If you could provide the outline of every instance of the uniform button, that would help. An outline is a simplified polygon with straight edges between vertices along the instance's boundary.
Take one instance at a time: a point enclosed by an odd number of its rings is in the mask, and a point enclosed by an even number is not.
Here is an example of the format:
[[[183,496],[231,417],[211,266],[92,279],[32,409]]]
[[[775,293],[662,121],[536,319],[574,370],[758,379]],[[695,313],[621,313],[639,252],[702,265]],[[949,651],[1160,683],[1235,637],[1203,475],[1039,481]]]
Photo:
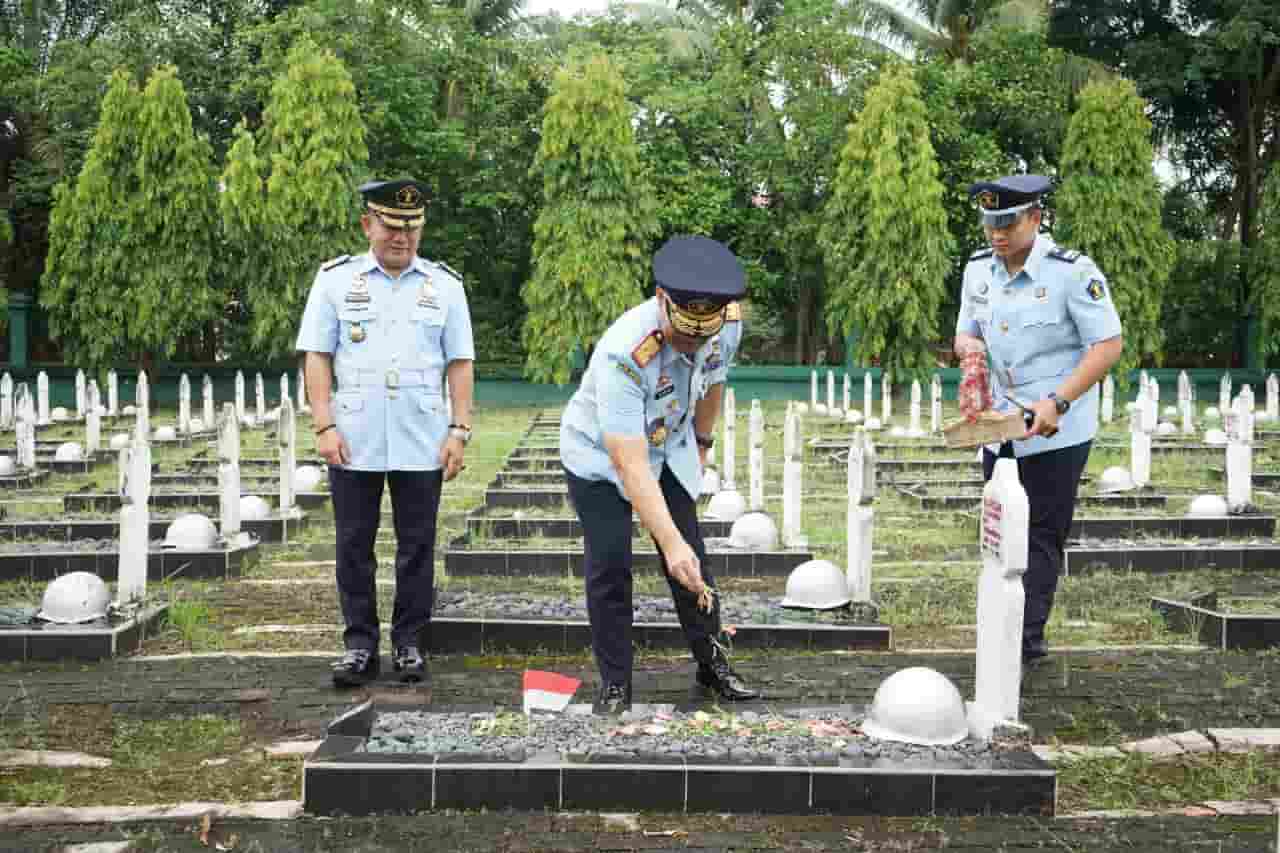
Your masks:
[[[1007,322],[1001,322],[1000,326],[1002,333],[1008,333],[1009,330],[1009,326]]]

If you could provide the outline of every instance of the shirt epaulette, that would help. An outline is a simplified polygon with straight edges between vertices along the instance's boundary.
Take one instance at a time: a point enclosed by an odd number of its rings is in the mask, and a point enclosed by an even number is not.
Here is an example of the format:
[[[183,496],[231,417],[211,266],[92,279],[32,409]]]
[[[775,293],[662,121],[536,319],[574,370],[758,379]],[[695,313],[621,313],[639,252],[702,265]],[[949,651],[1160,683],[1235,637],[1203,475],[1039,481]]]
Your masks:
[[[1068,263],[1075,263],[1083,254],[1076,250],[1066,249],[1059,247],[1047,253],[1047,257],[1053,258]]]
[[[344,254],[323,263],[321,267],[322,271],[328,271],[346,263],[352,259],[350,255]]]
[[[461,283],[462,280],[462,275],[442,261],[432,261],[436,266],[452,276]]]
[[[646,335],[632,351],[632,358],[640,368],[646,367],[660,351],[663,343],[663,336],[661,330],[655,330]]]
[[[969,258],[970,261],[977,260],[993,256],[993,249],[989,248],[985,248],[974,252]]]
[[[726,308],[725,319],[726,322],[741,322],[741,307],[739,303],[735,301],[728,304]]]

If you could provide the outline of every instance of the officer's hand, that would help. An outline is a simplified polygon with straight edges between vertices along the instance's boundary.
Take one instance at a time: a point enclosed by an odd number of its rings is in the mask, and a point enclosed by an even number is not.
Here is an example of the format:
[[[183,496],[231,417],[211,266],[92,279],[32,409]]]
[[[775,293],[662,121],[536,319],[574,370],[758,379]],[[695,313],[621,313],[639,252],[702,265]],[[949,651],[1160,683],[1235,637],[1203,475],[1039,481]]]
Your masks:
[[[680,584],[695,594],[700,594],[705,584],[701,573],[699,561],[695,551],[681,538],[677,545],[663,552],[669,574]]]
[[[1036,436],[1050,437],[1058,432],[1058,426],[1059,416],[1057,412],[1057,407],[1054,401],[1046,399],[1035,402],[1029,407],[1034,414],[1034,419],[1024,436],[1024,439]]]
[[[317,437],[317,450],[320,456],[330,465],[346,464],[350,462],[350,451],[338,429],[334,428],[326,431]]]
[[[464,467],[464,455],[465,449],[461,440],[455,437],[448,437],[440,452],[439,460],[443,469],[445,481],[452,481]]]

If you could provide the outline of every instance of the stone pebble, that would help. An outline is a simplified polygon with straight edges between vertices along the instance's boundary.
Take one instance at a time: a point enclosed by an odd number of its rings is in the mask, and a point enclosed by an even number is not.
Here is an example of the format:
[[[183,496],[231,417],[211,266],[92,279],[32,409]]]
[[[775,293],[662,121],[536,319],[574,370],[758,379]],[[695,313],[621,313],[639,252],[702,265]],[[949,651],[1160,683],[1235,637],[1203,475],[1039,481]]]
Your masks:
[[[579,763],[688,763],[750,765],[800,765],[837,766],[843,762],[928,766],[943,762],[999,767],[1003,750],[1002,743],[966,740],[950,747],[923,746],[872,739],[864,735],[818,736],[796,731],[794,724],[817,722],[857,729],[864,715],[847,712],[790,710],[768,715],[749,711],[735,715],[711,714],[708,718],[728,722],[723,731],[711,728],[704,720],[696,733],[683,729],[695,714],[670,710],[662,720],[632,712],[619,718],[579,714],[532,714],[525,726],[523,715],[488,713],[383,712],[376,719],[370,736],[359,750],[371,753],[432,755],[444,762],[478,761],[523,761],[534,755]],[[771,719],[792,723],[786,731],[772,733],[762,726]],[[734,734],[735,721],[751,729],[747,735]],[[657,723],[668,731],[654,734],[644,730]],[[500,731],[486,734],[486,727],[496,720]]]

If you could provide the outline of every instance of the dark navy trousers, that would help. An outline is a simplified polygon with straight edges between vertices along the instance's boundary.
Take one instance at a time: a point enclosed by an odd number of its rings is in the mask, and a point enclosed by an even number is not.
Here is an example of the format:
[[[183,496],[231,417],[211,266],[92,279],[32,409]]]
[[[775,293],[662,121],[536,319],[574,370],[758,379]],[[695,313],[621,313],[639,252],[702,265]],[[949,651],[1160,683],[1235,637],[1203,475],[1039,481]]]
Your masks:
[[[633,614],[633,507],[609,480],[584,480],[565,470],[569,496],[583,527],[585,546],[585,585],[593,651],[604,683],[626,684],[631,682],[634,652],[632,638]],[[711,642],[720,631],[720,606],[717,598],[710,614],[697,609],[697,597],[670,576],[664,557],[660,560],[677,609],[679,620],[696,660],[710,661]],[[697,520],[695,503],[666,465],[658,481],[673,522],[700,561],[702,577],[709,586],[714,586]]]
[[[330,465],[329,475],[336,530],[337,557],[336,578],[345,629],[343,637],[345,648],[378,651],[379,629],[375,578],[377,565],[374,548],[379,525],[384,481],[389,483],[397,544],[395,562],[396,583],[391,632],[392,649],[414,644],[424,651],[430,646],[429,627],[434,595],[434,553],[437,517],[443,480],[443,471],[354,471]]]
[[[1024,649],[1044,642],[1044,632],[1052,607],[1064,560],[1065,543],[1072,525],[1079,483],[1087,462],[1092,442],[1087,442],[1017,459],[1020,480],[1028,495],[1030,518],[1028,568],[1023,580],[1025,593],[1023,640]],[[991,478],[997,455],[985,449],[983,455],[984,481]],[[1000,446],[999,458],[1013,458],[1012,444],[1007,442]]]

